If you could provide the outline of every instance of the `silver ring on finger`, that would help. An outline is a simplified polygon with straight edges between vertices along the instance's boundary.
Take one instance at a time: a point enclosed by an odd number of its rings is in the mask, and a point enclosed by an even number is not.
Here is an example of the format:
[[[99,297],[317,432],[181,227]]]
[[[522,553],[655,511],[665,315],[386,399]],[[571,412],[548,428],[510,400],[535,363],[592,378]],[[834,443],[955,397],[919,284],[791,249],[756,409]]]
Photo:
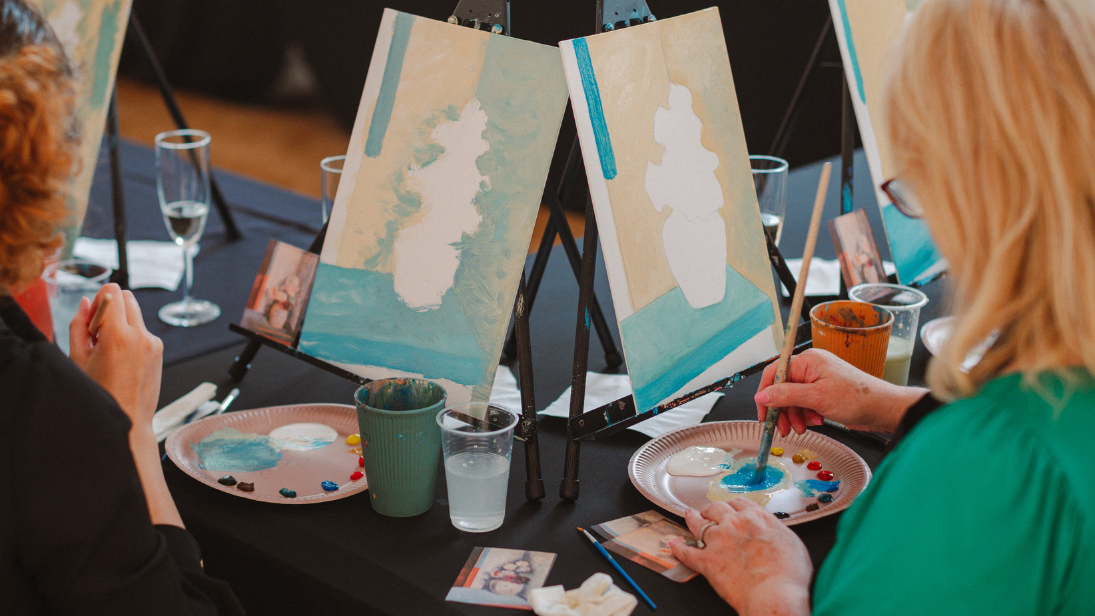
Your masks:
[[[697,542],[697,549],[703,549],[707,546],[704,541],[704,537],[707,530],[711,527],[717,525],[717,522],[713,521],[708,521],[700,530],[698,535]]]

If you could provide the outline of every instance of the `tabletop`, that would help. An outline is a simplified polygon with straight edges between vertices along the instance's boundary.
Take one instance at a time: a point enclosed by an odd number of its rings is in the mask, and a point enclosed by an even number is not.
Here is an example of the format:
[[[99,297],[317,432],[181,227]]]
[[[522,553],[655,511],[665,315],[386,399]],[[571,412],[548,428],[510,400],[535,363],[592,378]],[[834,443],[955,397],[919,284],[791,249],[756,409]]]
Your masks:
[[[439,471],[435,504],[428,513],[412,518],[389,518],[373,512],[365,494],[311,505],[279,505],[246,500],[207,487],[166,461],[165,474],[185,524],[201,544],[208,574],[229,581],[245,606],[254,614],[306,613],[457,614],[497,614],[499,609],[443,601],[465,561],[476,546],[547,551],[558,555],[545,584],[574,588],[595,572],[607,572],[627,591],[627,586],[576,529],[657,508],[631,485],[627,472],[628,459],[649,438],[630,431],[581,444],[580,496],[575,503],[558,498],[565,446],[565,421],[543,417],[539,423],[542,470],[548,496],[538,503],[525,500],[524,451],[515,443],[505,522],[495,531],[476,535],[458,531],[449,522],[443,471]],[[219,385],[218,399],[234,386],[226,371],[246,341],[227,330],[228,322],[238,322],[268,238],[273,237],[306,248],[318,225],[319,205],[314,200],[217,171],[217,175],[245,238],[230,243],[213,213],[195,263],[195,295],[220,303],[223,315],[211,324],[191,329],[172,329],[156,321],[155,310],[182,293],[142,291],[136,292],[152,331],[165,340],[165,368],[160,403],[165,405],[205,380]],[[542,410],[570,385],[578,288],[559,247],[553,251],[531,319],[536,407]],[[234,405],[236,410],[297,403],[351,403],[356,385],[276,351],[262,349],[239,387],[242,393]],[[151,151],[128,143],[122,149],[131,239],[168,239],[156,206]],[[621,564],[664,613],[731,612],[702,577],[681,585],[621,558]],[[787,257],[797,257],[803,246],[809,208],[820,170],[819,163],[793,171],[789,180],[788,213],[782,242]],[[705,421],[756,418],[752,397],[760,377],[753,376],[727,390]],[[817,565],[833,543],[838,515],[794,526]],[[877,238],[883,237],[862,153],[857,157],[856,206],[866,208]],[[821,431],[852,447],[873,468],[883,457],[881,446],[822,427]],[[921,323],[944,313],[944,283],[936,282],[924,289],[932,300],[922,314]],[[599,264],[596,289],[609,323],[615,324],[603,264]],[[922,379],[928,355],[918,342],[911,372],[912,383]],[[602,369],[605,363],[596,336],[591,336],[590,369]],[[838,215],[837,185],[832,183],[825,219]],[[92,202],[109,200],[109,183],[97,180]],[[833,258],[833,247],[825,240],[818,243],[817,256]],[[650,613],[649,607],[640,602],[634,613]],[[94,217],[86,228],[96,235]]]

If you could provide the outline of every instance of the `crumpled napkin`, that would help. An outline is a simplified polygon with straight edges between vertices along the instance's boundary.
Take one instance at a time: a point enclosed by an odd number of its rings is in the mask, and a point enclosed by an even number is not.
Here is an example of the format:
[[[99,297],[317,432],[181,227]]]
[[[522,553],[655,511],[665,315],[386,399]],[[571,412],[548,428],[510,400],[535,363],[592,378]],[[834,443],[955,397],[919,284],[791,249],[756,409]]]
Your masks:
[[[130,288],[160,288],[172,291],[177,290],[185,271],[182,248],[173,242],[136,240],[127,241],[127,262]],[[114,269],[119,268],[117,242],[112,239],[96,239],[81,237],[76,240],[73,250],[73,256]],[[189,249],[194,257],[199,253],[199,247],[197,243]]]
[[[198,419],[216,410],[219,405],[213,403],[205,408],[200,408],[208,403],[216,393],[216,385],[209,382],[204,382],[188,393],[161,409],[153,415],[152,424],[158,442],[162,442],[178,427],[183,423],[190,414],[199,411],[193,419]]]
[[[537,616],[629,616],[637,605],[637,598],[615,586],[611,577],[604,573],[595,573],[576,589],[565,591],[562,585],[533,589],[528,592],[528,602]]]
[[[722,392],[713,392],[627,428],[654,438],[676,429],[699,424],[722,395]],[[589,372],[586,378],[586,392],[583,412],[587,412],[632,394],[631,384],[628,375],[604,374]],[[558,399],[541,412],[542,415],[569,418],[571,388],[567,388]]]

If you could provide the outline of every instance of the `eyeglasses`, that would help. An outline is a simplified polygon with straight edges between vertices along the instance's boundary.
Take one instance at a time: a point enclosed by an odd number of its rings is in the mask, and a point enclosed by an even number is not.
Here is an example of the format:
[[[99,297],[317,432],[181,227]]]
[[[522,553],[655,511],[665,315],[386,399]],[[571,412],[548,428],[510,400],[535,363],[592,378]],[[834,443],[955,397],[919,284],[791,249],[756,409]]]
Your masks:
[[[890,199],[893,204],[901,213],[910,218],[917,219],[922,218],[924,212],[919,202],[913,193],[901,182],[899,178],[893,178],[883,183],[880,188]]]

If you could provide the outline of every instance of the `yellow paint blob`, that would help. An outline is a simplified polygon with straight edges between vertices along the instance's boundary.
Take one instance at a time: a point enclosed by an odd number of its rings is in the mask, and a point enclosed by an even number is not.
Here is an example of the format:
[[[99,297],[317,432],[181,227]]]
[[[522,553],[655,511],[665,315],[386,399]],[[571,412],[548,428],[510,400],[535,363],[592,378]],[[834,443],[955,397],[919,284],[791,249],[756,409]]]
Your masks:
[[[771,455],[778,456],[776,457],[782,456],[784,452],[783,448],[779,447],[773,447],[770,451]]]
[[[355,445],[360,444],[361,440],[359,434],[350,434],[346,439],[346,443],[349,445]]]

